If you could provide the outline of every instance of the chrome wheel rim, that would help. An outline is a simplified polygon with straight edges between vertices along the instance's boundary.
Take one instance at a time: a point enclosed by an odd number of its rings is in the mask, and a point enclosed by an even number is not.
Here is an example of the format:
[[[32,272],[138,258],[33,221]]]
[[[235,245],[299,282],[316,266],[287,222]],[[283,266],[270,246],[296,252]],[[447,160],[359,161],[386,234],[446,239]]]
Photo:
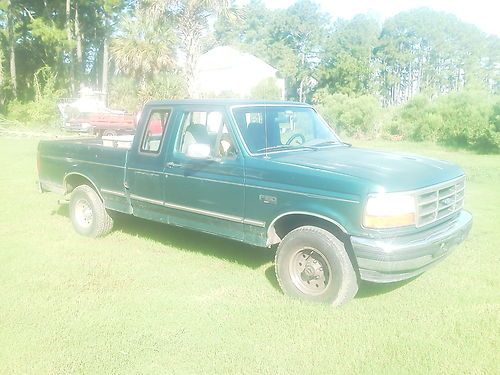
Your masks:
[[[74,214],[76,222],[79,226],[84,228],[88,228],[92,225],[93,221],[93,212],[91,206],[87,200],[82,198],[77,201],[75,205]]]
[[[319,295],[325,292],[331,281],[331,269],[328,262],[322,253],[315,249],[311,248],[303,248],[298,250],[292,255],[290,264],[289,265],[289,271],[292,281],[297,288],[302,292],[309,295]]]

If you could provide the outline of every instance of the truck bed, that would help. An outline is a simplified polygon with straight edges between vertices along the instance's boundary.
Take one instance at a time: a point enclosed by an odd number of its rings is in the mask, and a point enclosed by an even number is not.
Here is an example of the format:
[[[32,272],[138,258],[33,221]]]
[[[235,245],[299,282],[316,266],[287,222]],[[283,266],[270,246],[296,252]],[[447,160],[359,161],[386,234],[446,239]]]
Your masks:
[[[45,191],[51,191],[60,194],[65,194],[68,190],[67,184],[83,175],[89,178],[94,187],[102,196],[106,195],[106,201],[110,201],[110,207],[123,211],[127,211],[128,201],[125,195],[124,181],[125,175],[125,164],[128,152],[133,136],[115,136],[102,139],[77,139],[50,141],[40,141],[38,149],[38,165],[40,190]]]

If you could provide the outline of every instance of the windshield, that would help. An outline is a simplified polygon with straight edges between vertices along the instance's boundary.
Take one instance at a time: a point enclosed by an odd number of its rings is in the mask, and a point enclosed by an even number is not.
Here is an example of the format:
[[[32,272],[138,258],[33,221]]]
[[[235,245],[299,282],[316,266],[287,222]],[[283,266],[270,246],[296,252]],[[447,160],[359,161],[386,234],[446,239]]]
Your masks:
[[[287,149],[301,149],[313,147],[319,145],[339,144],[340,141],[333,131],[317,113],[311,107],[291,106],[249,106],[245,107],[237,107],[233,109],[233,113],[240,131],[249,150],[253,153],[269,152]]]

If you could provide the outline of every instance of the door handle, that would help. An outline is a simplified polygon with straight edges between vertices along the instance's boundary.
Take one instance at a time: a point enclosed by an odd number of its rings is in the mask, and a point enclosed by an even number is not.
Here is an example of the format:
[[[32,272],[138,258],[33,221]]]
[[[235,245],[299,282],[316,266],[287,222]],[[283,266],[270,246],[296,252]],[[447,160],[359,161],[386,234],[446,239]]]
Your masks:
[[[169,168],[182,167],[182,165],[178,163],[173,162],[169,162],[165,165]]]

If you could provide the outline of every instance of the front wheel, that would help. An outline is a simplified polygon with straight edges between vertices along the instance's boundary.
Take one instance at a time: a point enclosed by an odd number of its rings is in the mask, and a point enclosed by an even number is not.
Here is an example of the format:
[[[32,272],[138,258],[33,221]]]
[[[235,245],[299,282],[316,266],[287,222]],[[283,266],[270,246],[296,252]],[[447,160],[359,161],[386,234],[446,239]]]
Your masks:
[[[331,233],[321,228],[310,226],[305,226],[296,229],[287,234],[279,245],[276,253],[275,264],[276,275],[279,283],[284,293],[293,297],[311,301],[331,304],[337,306],[344,304],[353,298],[357,292],[358,286],[356,274],[343,243]]]
[[[82,185],[75,188],[72,193],[69,206],[70,210],[70,216],[74,229],[80,234],[90,237],[98,237],[103,236],[111,231],[113,224],[113,220],[106,211],[103,203],[95,191],[90,187],[86,185]]]

